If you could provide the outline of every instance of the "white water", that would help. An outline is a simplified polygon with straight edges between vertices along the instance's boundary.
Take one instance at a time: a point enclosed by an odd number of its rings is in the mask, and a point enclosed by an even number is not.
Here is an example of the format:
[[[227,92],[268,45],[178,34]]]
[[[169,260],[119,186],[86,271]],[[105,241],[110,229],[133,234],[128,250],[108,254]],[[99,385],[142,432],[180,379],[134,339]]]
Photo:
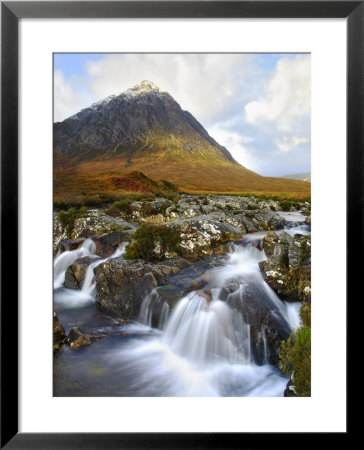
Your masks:
[[[88,266],[82,286],[81,291],[86,294],[91,298],[95,298],[96,282],[94,271],[95,268],[102,263],[114,258],[122,256],[125,252],[125,245],[121,244],[117,249],[112,256],[102,259],[96,261]]]
[[[126,380],[129,395],[134,396],[282,396],[288,379],[269,363],[269,350],[264,327],[259,332],[259,337],[254,345],[252,338],[252,325],[245,320],[241,311],[236,305],[243,307],[252,292],[269,305],[274,314],[292,329],[299,326],[299,303],[283,303],[274,292],[263,280],[258,263],[266,258],[264,252],[251,245],[244,247],[232,246],[232,252],[226,265],[209,271],[211,300],[206,299],[202,291],[194,291],[180,299],[172,309],[154,290],[143,302],[138,323],[126,325],[125,330],[136,336],[128,342],[107,351],[102,356],[105,360],[105,366],[111,369],[117,380]],[[94,301],[95,283],[94,268],[110,257],[96,261],[89,266],[81,290],[58,289],[54,300],[66,307],[78,307]],[[87,251],[92,254],[87,248],[67,252],[67,258],[59,254],[55,260],[55,279],[57,261],[57,287],[63,285],[66,268]],[[222,287],[232,280],[237,284],[224,300],[220,299]],[[264,354],[262,360],[257,363],[255,355],[258,350]],[[121,256],[124,249],[120,247],[110,258]],[[153,315],[157,311],[157,321]],[[156,324],[157,328],[152,328],[152,323]]]
[[[98,260],[90,264],[87,269],[81,290],[68,289],[63,287],[66,272],[68,267],[72,264],[79,258],[85,256],[94,256],[96,249],[95,245],[91,239],[86,239],[81,248],[71,251],[66,251],[57,256],[54,261],[54,288],[56,291],[54,295],[54,302],[67,308],[77,308],[93,302],[95,301],[96,281],[94,272],[94,268],[100,264],[110,259],[122,256],[125,252],[125,245],[121,244],[117,249],[110,257]]]
[[[62,286],[65,280],[65,275],[67,268],[75,262],[79,258],[85,256],[91,256],[95,255],[96,247],[94,243],[91,239],[86,239],[78,249],[70,251],[66,251],[57,255],[54,261],[54,290]]]
[[[259,269],[258,262],[265,259],[265,253],[250,245],[246,247],[234,247],[228,263],[224,266],[210,271],[212,300],[208,301],[200,291],[194,291],[179,300],[168,316],[159,321],[159,330],[151,328],[153,311],[157,306],[162,317],[168,307],[166,302],[155,291],[144,300],[139,319],[144,324],[144,328],[153,331],[152,336],[132,341],[115,354],[109,355],[114,370],[122,377],[128,377],[132,394],[140,396],[282,396],[287,380],[276,368],[268,364],[269,351],[264,329],[259,332],[259,339],[263,354],[263,365],[258,365],[254,362],[251,338],[251,325],[244,322],[242,314],[237,310],[229,306],[229,295],[224,302],[218,298],[222,287],[228,281],[235,278],[239,280],[239,287],[233,294],[239,301],[244,302],[246,289],[249,285],[253,284],[272,305],[278,315],[293,329],[299,325],[299,304],[289,304],[281,301],[264,281]]]

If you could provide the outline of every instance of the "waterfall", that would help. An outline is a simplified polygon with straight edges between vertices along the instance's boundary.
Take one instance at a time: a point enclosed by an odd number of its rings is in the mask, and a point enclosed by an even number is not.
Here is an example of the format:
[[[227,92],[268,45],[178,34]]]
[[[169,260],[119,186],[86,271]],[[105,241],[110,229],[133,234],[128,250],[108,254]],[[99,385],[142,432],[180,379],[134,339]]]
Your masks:
[[[161,330],[160,342],[176,355],[185,359],[198,367],[204,367],[219,363],[254,365],[254,356],[259,350],[252,351],[251,324],[248,317],[244,311],[244,303],[252,294],[257,297],[259,301],[263,302],[287,330],[295,328],[299,322],[298,316],[300,304],[289,304],[280,300],[276,293],[265,283],[257,263],[266,259],[265,253],[249,243],[246,247],[232,246],[233,250],[226,265],[209,271],[210,287],[208,294],[202,291],[193,291],[180,299],[171,311],[167,301],[161,298],[156,290],[147,295],[142,303],[138,320],[143,324]],[[262,355],[259,359],[263,365],[269,365],[269,352],[267,338],[263,327],[259,332],[256,344],[260,346]],[[223,286],[233,279],[233,291],[228,294],[225,299],[221,298]]]
[[[271,325],[262,325],[262,317],[267,317],[288,333],[300,325],[299,313],[300,303],[283,302],[264,280],[258,263],[267,259],[260,245],[265,233],[247,235],[240,245],[231,244],[231,251],[227,256],[224,265],[210,268],[206,277],[209,281],[208,286],[176,298],[162,289],[156,288],[143,299],[137,320],[121,325],[126,337],[118,341],[100,340],[99,354],[95,356],[92,345],[85,353],[99,359],[100,366],[107,367],[112,375],[112,383],[123,386],[122,395],[143,396],[282,396],[288,379],[268,361],[275,355],[272,344]],[[94,269],[100,264],[112,258],[122,256],[124,249],[122,245],[111,257],[97,260],[88,266],[81,290],[57,289],[54,301],[71,308],[87,305],[92,309],[96,283]],[[61,286],[68,266],[81,256],[94,254],[93,243],[89,241],[77,250],[62,253],[55,258],[55,286]],[[181,292],[202,275],[200,265],[195,273],[194,266],[190,266],[184,275],[178,274],[178,288],[175,292]],[[278,244],[274,250],[276,256],[281,249]],[[74,311],[78,318],[81,312]]]
[[[114,253],[110,257],[98,260],[90,264],[88,267],[82,284],[81,291],[89,296],[89,297],[94,298],[95,296],[96,285],[96,281],[94,271],[95,268],[102,263],[114,258],[122,256],[125,252],[125,245],[121,244]]]
[[[80,248],[72,251],[66,251],[57,256],[54,261],[54,290],[55,288],[54,300],[55,304],[60,305],[66,308],[79,308],[94,302],[95,300],[95,295],[96,281],[94,273],[94,268],[100,264],[110,259],[122,256],[125,251],[125,244],[121,244],[114,253],[114,254],[107,258],[97,260],[89,265],[86,271],[85,277],[82,284],[81,290],[68,289],[63,286],[67,269],[71,265],[79,258],[85,256],[95,256],[96,247],[94,243],[91,239],[86,239]]]
[[[244,357],[239,352],[233,325],[233,316],[232,311],[226,303],[219,300],[212,300],[209,302],[204,298],[195,293],[191,293],[182,299],[176,306],[172,312],[165,329],[165,340],[173,351],[200,365],[212,362],[218,360],[222,360],[232,362],[244,362]]]
[[[92,239],[86,239],[78,249],[70,251],[66,251],[57,255],[54,260],[54,289],[60,288],[63,284],[65,280],[65,275],[67,268],[75,262],[79,258],[85,256],[90,256],[95,255],[96,247]]]

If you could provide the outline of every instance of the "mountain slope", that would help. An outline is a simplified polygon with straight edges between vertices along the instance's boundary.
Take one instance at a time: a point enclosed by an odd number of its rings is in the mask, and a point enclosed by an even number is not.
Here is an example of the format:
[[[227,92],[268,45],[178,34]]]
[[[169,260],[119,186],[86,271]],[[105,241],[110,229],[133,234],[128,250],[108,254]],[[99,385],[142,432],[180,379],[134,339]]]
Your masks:
[[[55,123],[53,136],[55,173],[58,173],[57,189],[62,189],[62,172],[66,167],[65,176],[72,169],[72,177],[86,177],[94,174],[100,176],[106,173],[124,173],[134,171],[141,171],[150,178],[167,180],[178,185],[183,189],[195,192],[297,192],[309,195],[309,188],[306,183],[295,181],[263,177],[242,166],[235,161],[228,150],[216,142],[190,113],[181,109],[180,105],[166,92],[162,91],[151,82],[145,81],[118,95],[111,96],[96,103],[60,123]],[[83,188],[87,188],[86,181]]]
[[[307,182],[311,182],[311,172],[307,172],[305,173],[294,174],[286,175],[282,176],[282,178],[305,181]]]

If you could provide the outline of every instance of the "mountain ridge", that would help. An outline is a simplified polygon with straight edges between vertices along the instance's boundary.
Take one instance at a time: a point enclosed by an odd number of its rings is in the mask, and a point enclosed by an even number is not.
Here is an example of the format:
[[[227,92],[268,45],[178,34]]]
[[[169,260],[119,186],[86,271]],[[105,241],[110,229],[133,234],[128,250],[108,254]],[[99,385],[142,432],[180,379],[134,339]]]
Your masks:
[[[153,141],[164,137],[173,136],[180,141],[180,147],[190,152],[199,151],[203,154],[207,152],[215,152],[215,158],[221,157],[237,164],[227,149],[216,142],[203,127],[188,111],[184,111],[176,101],[167,92],[163,91],[151,82],[143,81],[141,83],[120,94],[110,96],[95,103],[63,121],[54,123],[54,151],[64,155],[69,158],[92,159],[96,154],[107,153],[123,153],[123,147],[138,147],[138,152],[151,146],[153,150]]]

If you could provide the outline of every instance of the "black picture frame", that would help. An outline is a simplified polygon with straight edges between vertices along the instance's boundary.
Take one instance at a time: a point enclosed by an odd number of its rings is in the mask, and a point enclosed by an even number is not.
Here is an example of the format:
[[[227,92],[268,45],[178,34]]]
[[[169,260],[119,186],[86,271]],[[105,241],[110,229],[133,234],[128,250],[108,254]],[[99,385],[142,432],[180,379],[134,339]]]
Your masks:
[[[139,433],[135,434],[125,433],[18,433],[18,426],[18,305],[17,301],[18,265],[18,135],[18,21],[22,18],[234,18],[347,18],[347,230],[347,299],[357,297],[356,291],[363,274],[363,261],[355,255],[363,249],[363,203],[364,85],[364,1],[142,1],[81,1],[63,2],[1,1],[1,282],[1,448],[14,449],[138,449],[151,448],[156,449],[171,448],[175,449],[196,448],[258,448],[270,445],[277,438],[281,447],[298,438],[285,433]],[[347,433],[336,433],[335,440],[338,445],[351,434],[349,408],[347,409]],[[300,445],[310,443],[310,433],[303,433],[300,437]],[[320,437],[327,442],[327,436],[316,432],[315,445]],[[348,344],[348,357],[353,352]]]

